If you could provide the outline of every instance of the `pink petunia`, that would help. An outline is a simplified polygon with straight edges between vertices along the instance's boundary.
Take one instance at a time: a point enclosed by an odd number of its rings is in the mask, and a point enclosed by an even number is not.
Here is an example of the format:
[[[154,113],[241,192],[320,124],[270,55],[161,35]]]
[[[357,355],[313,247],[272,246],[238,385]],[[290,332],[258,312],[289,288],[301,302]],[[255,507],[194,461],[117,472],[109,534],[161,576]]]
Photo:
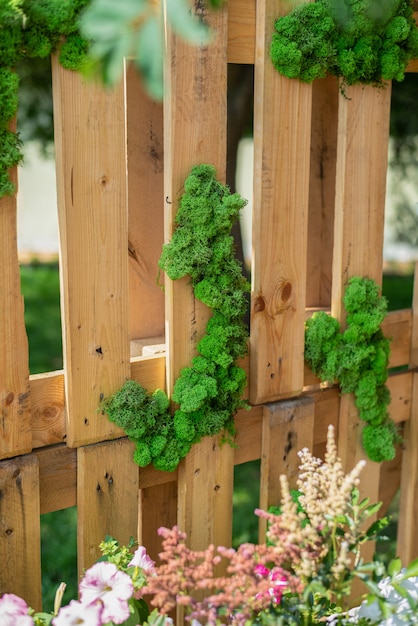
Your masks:
[[[28,607],[25,601],[21,598],[13,594],[9,594],[5,593],[0,599],[0,626],[33,626],[34,622],[32,617],[28,613]]]
[[[83,604],[91,604],[99,602],[103,605],[102,622],[104,623],[112,621],[116,624],[120,624],[129,618],[130,613],[129,608],[128,601],[132,596],[134,589],[131,578],[126,573],[119,571],[114,563],[104,562],[98,562],[87,570],[79,585],[80,597]]]
[[[101,618],[103,611],[103,607],[100,603],[96,603],[87,605],[72,599],[68,605],[60,609],[57,616],[52,619],[52,626],[76,626],[84,624],[90,626],[101,626],[103,622]]]
[[[128,566],[135,566],[140,568],[144,571],[150,574],[154,572],[155,567],[155,563],[149,556],[146,552],[146,548],[140,545],[135,552],[133,557]]]

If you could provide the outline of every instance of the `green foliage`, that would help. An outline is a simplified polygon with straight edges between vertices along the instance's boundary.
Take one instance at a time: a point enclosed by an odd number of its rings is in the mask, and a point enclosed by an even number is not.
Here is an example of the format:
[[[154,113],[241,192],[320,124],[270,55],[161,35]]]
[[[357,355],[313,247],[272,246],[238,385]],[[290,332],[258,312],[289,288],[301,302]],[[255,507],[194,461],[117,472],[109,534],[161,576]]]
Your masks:
[[[83,14],[81,24],[83,35],[92,42],[87,73],[98,74],[105,85],[112,86],[122,77],[124,58],[132,58],[140,72],[147,90],[153,98],[161,99],[163,92],[163,54],[165,33],[160,5],[147,0],[94,0]],[[209,39],[209,32],[204,22],[190,12],[190,6],[187,0],[169,0],[166,5],[166,17],[169,27],[179,36],[191,43],[204,45]]]
[[[16,65],[24,58],[45,58],[55,51],[65,36],[64,48],[61,59],[65,67],[78,70],[84,63],[88,44],[79,37],[78,30],[78,16],[89,0],[69,0],[62,2],[55,0],[4,0],[0,7],[0,144],[2,148],[0,152],[0,197],[15,193],[15,186],[10,179],[9,170],[20,163],[23,157],[18,136],[10,127],[17,110],[18,77],[15,71]]]
[[[418,31],[413,15],[412,2],[408,0],[401,0],[397,2],[390,0],[316,0],[315,2],[299,5],[292,11],[276,21],[270,52],[273,64],[278,71],[289,78],[295,78],[310,83],[316,78],[324,77],[328,73],[342,78],[342,86],[360,83],[381,86],[384,80],[394,79],[403,81],[405,68],[412,58],[418,57]]]
[[[104,401],[102,408],[113,422],[124,429],[128,437],[136,442],[135,462],[144,467],[152,462],[156,468],[168,471],[174,470],[193,444],[205,436],[225,431],[234,434],[233,416],[243,405],[242,396],[246,381],[245,371],[234,363],[247,353],[247,332],[242,320],[245,310],[249,285],[242,275],[240,264],[235,258],[230,231],[245,202],[238,194],[230,194],[229,189],[217,181],[215,169],[207,164],[194,167],[186,181],[176,218],[177,227],[170,243],[164,246],[159,264],[172,280],[189,275],[197,297],[214,311],[207,324],[206,333],[197,345],[198,355],[193,359],[190,367],[183,368],[173,389],[172,400],[179,406],[172,417],[170,413],[168,397],[159,389],[151,395],[135,381],[127,381],[121,390]]]
[[[395,454],[395,444],[400,441],[396,428],[388,413],[388,406],[390,402],[390,393],[386,385],[389,356],[389,340],[383,335],[380,326],[385,316],[387,307],[386,299],[379,295],[379,287],[372,279],[353,277],[349,282],[343,299],[347,314],[347,329],[341,333],[338,321],[324,312],[317,312],[306,322],[305,337],[305,357],[315,374],[323,381],[340,383],[342,393],[354,393],[356,406],[359,412],[359,417],[367,423],[362,435],[365,452],[371,460],[378,462],[392,459]]]

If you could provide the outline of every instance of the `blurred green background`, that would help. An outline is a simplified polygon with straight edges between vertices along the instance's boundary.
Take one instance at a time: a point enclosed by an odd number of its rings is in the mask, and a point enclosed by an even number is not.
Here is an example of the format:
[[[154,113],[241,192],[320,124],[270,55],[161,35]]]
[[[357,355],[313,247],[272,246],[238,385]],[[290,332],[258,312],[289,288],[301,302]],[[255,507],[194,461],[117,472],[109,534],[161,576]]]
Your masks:
[[[21,266],[21,280],[25,303],[25,316],[29,345],[30,370],[33,374],[62,368],[62,350],[59,293],[59,272],[57,263],[40,263],[36,261]],[[76,533],[77,515],[76,506],[69,509],[43,515],[41,519],[43,586],[44,610],[52,610],[56,588],[63,581],[68,584],[64,597],[64,603],[77,596]],[[258,506],[260,465],[258,461],[243,464],[235,468],[233,532],[233,546],[249,541],[257,542],[258,527],[254,509]],[[413,276],[411,272],[400,274],[385,274],[383,282],[383,294],[387,297],[390,310],[409,308],[412,302]],[[385,560],[395,555],[396,522],[397,514],[397,498],[392,507],[393,520],[389,530],[392,541],[384,545],[382,555]]]

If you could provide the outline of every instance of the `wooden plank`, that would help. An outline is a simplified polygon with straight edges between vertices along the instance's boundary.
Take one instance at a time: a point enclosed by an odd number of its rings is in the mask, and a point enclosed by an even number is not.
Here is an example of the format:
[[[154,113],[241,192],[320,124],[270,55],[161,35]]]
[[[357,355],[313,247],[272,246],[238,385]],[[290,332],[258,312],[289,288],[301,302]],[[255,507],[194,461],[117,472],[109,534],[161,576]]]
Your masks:
[[[48,445],[60,443],[66,441],[65,408],[64,377],[62,370],[43,374],[38,374],[30,376],[30,385],[32,408],[32,428],[33,448],[37,448]]]
[[[36,455],[38,459],[39,465],[40,501],[40,515],[47,513],[71,507],[77,505],[77,450],[63,445],[54,445],[36,451]]]
[[[306,307],[321,307],[330,306],[331,300],[332,265],[334,217],[335,182],[338,106],[339,96],[338,83],[335,77],[329,75],[324,79],[314,81],[312,88],[312,125],[309,200],[308,241],[308,259],[306,295]]]
[[[332,301],[331,314],[344,323],[342,299],[347,281],[353,276],[367,276],[382,284],[384,211],[385,204],[391,87],[388,83],[384,89],[376,89],[371,86],[353,86],[348,89],[345,98],[341,97],[339,104],[336,183]],[[363,144],[367,136],[367,151]]]
[[[20,274],[17,249],[16,195],[0,198],[0,236],[2,243],[0,247],[0,309],[0,344],[2,348],[2,356],[0,364],[0,458],[5,458],[29,452],[32,447],[30,416],[28,349],[24,318],[24,305],[20,287]],[[11,180],[17,185],[17,167],[10,171]]]
[[[38,460],[34,454],[0,462],[0,558],[3,566],[0,570],[0,593],[13,593],[24,598],[28,605],[37,610],[41,610],[42,604],[41,574],[40,520],[39,497],[39,477]]]
[[[299,465],[298,451],[306,447],[313,451],[314,416],[315,404],[311,397],[303,397],[298,399],[264,405],[262,437],[262,450],[260,470],[260,508],[266,510],[273,505],[278,505],[281,499],[280,476],[286,474],[291,488],[296,488],[296,480],[298,475]],[[259,541],[264,542],[267,526],[267,520],[259,519]]]
[[[304,364],[304,333],[307,239],[312,91],[312,86],[281,76],[274,68],[269,58],[269,49],[275,18],[286,10],[287,3],[264,0],[257,4],[257,34],[255,68],[254,159],[253,246],[250,363],[250,401],[255,404],[300,394],[303,386]]]
[[[345,327],[345,316],[342,300],[346,284],[351,276],[366,276],[381,284],[382,277],[384,216],[391,88],[389,83],[385,89],[378,90],[372,87],[353,86],[348,89],[346,98],[340,98],[338,122],[334,245],[331,312]],[[365,457],[361,442],[362,429],[352,395],[343,395],[340,402],[338,448],[345,471],[350,471],[358,460]],[[363,493],[368,495],[372,502],[378,501],[380,464],[368,461],[367,472],[363,473],[361,487]],[[368,149],[364,149],[364,137],[368,137]]]
[[[123,84],[111,91],[107,91],[92,82],[85,84],[78,74],[64,70],[54,58],[53,63],[53,83],[58,202],[60,229],[61,281],[64,339],[64,360],[67,419],[67,441],[72,447],[121,435],[120,431],[97,411],[101,398],[117,390],[129,376],[127,211],[126,180],[125,106]]]
[[[146,547],[148,553],[154,561],[159,561],[158,556],[161,551],[161,539],[157,533],[158,528],[163,527],[170,528],[177,524],[177,483],[175,481],[148,488],[141,489],[139,502],[140,510],[139,519],[138,542]]]
[[[199,6],[199,16],[212,26],[213,38],[209,46],[192,48],[169,33],[168,42],[164,117],[165,129],[165,157],[166,239],[170,240],[174,225],[174,217],[185,179],[194,165],[207,162],[216,168],[218,179],[224,182],[226,166],[226,133],[227,15],[226,8],[211,13]],[[219,447],[217,437],[207,437],[200,443],[195,445],[178,467],[178,525],[187,533],[192,549],[201,549],[209,543],[230,545],[232,532],[233,450],[228,446]],[[181,368],[189,364],[196,352],[196,345],[202,336],[210,313],[208,309],[195,300],[187,277],[179,281],[166,281],[166,314],[168,318],[168,388],[169,394]]]
[[[228,0],[228,63],[250,64],[254,64],[255,56],[256,15],[256,0]]]
[[[109,535],[126,545],[131,537],[137,538],[138,522],[138,467],[133,460],[134,444],[126,439],[78,448],[77,505],[78,509],[78,566],[80,576],[84,569],[90,567],[100,556],[99,543]]]
[[[163,111],[162,104],[150,99],[144,90],[138,71],[132,65],[128,68],[126,79],[128,197],[129,263],[129,326],[131,339],[164,335],[165,320],[163,291],[157,283],[158,263],[164,239],[164,211],[163,182],[164,170],[163,147]]]
[[[405,565],[418,556],[418,424],[418,375],[416,371],[413,375],[412,388],[412,398],[410,419],[406,424],[404,430],[404,448],[402,458],[401,484],[397,541],[397,553]],[[410,367],[415,369],[418,365],[418,262],[415,267],[413,306],[413,321],[411,341],[411,352]]]

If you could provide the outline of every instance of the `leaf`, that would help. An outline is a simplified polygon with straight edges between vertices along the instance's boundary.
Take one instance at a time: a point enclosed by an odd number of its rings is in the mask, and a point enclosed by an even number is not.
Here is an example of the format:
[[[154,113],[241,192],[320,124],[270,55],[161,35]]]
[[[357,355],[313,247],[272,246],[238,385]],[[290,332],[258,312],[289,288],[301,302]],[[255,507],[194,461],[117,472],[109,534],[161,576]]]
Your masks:
[[[403,573],[403,579],[418,576],[418,559],[415,559],[407,566]]]
[[[49,626],[54,616],[54,615],[50,613],[41,612],[34,614],[35,623],[38,624],[42,624],[42,626]],[[43,620],[41,621],[38,620]]]
[[[389,523],[389,519],[387,517],[383,517],[373,522],[366,532],[367,539],[373,538],[371,537],[376,538],[380,540],[384,540],[388,538],[378,534],[387,527]]]
[[[208,26],[196,16],[191,13],[190,6],[186,0],[167,0],[167,19],[174,32],[184,39],[191,43],[203,45],[207,44],[210,39],[210,35]]]
[[[158,16],[154,15],[145,21],[137,36],[135,63],[140,70],[146,87],[151,97],[158,99],[162,99],[163,93],[163,30],[161,20]]]
[[[401,560],[398,558],[394,559],[392,559],[389,563],[388,568],[388,572],[391,577],[395,576],[401,571],[402,565]]]
[[[366,507],[362,513],[362,519],[365,519],[372,516],[373,515],[378,512],[379,509],[381,508],[382,502],[378,502],[378,503],[373,504]]]

